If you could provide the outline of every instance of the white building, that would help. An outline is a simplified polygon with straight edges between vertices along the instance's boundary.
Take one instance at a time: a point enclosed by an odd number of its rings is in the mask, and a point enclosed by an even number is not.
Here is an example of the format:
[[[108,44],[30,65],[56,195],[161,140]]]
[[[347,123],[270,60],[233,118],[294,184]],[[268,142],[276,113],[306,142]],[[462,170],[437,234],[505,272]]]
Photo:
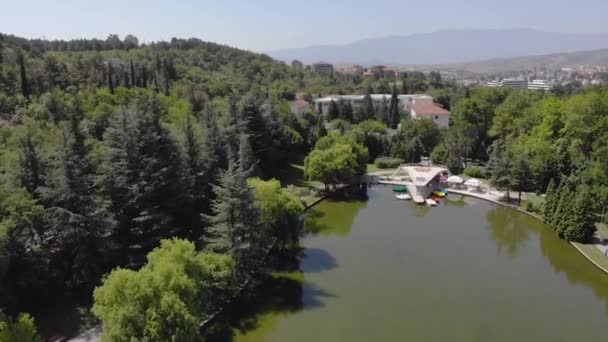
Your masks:
[[[528,82],[526,78],[520,77],[522,78],[507,78],[500,81],[499,87],[509,87],[515,89],[527,89],[528,87]]]
[[[431,119],[439,128],[445,128],[449,127],[451,113],[447,110],[441,106],[437,104],[432,101],[424,100],[414,100],[412,104],[410,112],[412,119],[427,118]]]
[[[539,79],[535,79],[528,82],[528,89],[533,90],[538,90],[549,91],[550,89],[550,84],[545,80]]]
[[[333,101],[337,103],[341,100],[348,101],[354,110],[360,107],[363,103],[365,95],[332,95],[321,98],[315,100],[315,109],[323,114],[327,114],[331,102]],[[399,103],[402,108],[407,112],[410,110],[414,100],[427,101],[432,101],[432,97],[428,95],[415,95],[398,95]],[[374,107],[379,108],[384,100],[389,107],[391,94],[372,94],[371,97]]]

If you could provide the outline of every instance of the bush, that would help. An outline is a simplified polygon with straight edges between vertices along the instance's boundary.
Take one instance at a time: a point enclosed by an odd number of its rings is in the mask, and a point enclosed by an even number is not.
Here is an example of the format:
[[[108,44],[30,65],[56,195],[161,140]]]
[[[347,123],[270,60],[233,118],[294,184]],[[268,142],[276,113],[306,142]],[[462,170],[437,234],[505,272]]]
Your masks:
[[[41,342],[43,341],[36,331],[36,326],[33,318],[28,313],[21,313],[15,321],[12,320],[0,321],[0,341],[5,342],[15,341],[24,342]]]
[[[535,213],[539,213],[541,212],[540,207],[531,202],[528,201],[524,203],[524,209],[529,212]]]
[[[472,166],[473,167],[469,167],[464,170],[464,175],[474,178],[484,178],[485,176],[485,174],[482,169],[478,167]]]
[[[386,169],[395,168],[402,164],[403,164],[404,160],[399,158],[385,157],[379,157],[374,161],[374,165],[379,168],[382,169]]]

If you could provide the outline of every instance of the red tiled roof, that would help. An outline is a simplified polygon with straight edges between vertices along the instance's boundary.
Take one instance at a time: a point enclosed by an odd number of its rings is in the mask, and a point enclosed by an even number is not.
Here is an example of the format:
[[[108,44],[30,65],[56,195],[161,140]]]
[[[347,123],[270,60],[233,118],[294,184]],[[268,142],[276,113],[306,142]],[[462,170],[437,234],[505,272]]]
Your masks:
[[[412,106],[412,108],[418,116],[423,115],[450,115],[451,113],[441,106],[431,101],[416,101]]]

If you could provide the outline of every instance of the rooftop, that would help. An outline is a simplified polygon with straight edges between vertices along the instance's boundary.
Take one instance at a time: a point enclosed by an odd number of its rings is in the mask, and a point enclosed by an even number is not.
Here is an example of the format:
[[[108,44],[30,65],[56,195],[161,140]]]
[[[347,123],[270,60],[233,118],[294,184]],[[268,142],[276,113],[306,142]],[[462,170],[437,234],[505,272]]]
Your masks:
[[[418,116],[423,115],[450,115],[451,113],[447,110],[441,106],[431,101],[416,101],[412,106],[412,110],[414,110]]]

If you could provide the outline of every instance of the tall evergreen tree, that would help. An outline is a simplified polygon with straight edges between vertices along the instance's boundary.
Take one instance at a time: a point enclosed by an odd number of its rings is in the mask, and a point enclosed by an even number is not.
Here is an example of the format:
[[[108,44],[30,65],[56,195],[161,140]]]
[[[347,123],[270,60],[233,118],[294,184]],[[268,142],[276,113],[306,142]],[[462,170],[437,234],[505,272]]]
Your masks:
[[[192,219],[190,226],[191,231],[190,236],[193,240],[197,240],[202,236],[200,215],[209,207],[209,199],[205,192],[211,179],[207,179],[205,162],[203,158],[202,143],[200,135],[192,121],[192,116],[188,113],[183,129],[186,170],[189,178],[192,182],[191,192],[193,200],[192,205],[192,213],[189,215]]]
[[[142,63],[141,68],[141,76],[142,74],[141,81],[141,86],[145,88],[148,86],[148,81],[147,76],[148,78],[147,71],[144,63],[143,65]]]
[[[514,190],[518,191],[518,204],[521,205],[521,198],[522,192],[531,191],[533,184],[533,175],[532,170],[530,164],[530,157],[528,153],[522,153],[517,155],[513,163],[511,172],[512,174],[513,183],[512,185]]]
[[[117,263],[124,264],[129,261],[129,249],[132,239],[132,231],[137,229],[137,224],[132,220],[138,215],[137,200],[139,190],[136,186],[138,181],[140,162],[136,136],[137,123],[136,108],[132,107],[128,109],[123,109],[111,118],[109,126],[104,135],[104,140],[107,152],[104,159],[104,166],[102,184],[105,192],[110,201],[110,206],[117,222],[116,231],[113,238],[117,243]]]
[[[553,217],[557,204],[558,199],[559,199],[557,191],[559,190],[555,183],[555,179],[551,179],[547,188],[545,199],[545,202],[543,210],[543,217],[544,221],[548,223],[552,222]]]
[[[77,98],[70,119],[70,125],[64,136],[63,150],[60,158],[61,162],[60,172],[54,180],[52,188],[46,192],[44,200],[47,205],[47,229],[45,233],[45,247],[50,253],[55,255],[52,259],[58,269],[62,270],[62,280],[70,289],[89,289],[97,281],[107,265],[109,248],[107,237],[112,231],[114,224],[103,203],[96,198],[95,180],[96,176],[94,166],[89,155],[89,149],[85,141],[85,136],[80,126],[81,114]]]
[[[404,75],[401,80],[401,94],[403,94],[405,95],[410,93],[410,91],[407,80],[407,74],[404,74]]]
[[[326,116],[327,114],[327,121],[331,121],[336,119],[339,118],[340,113],[338,105],[334,100],[331,100],[329,104],[328,110]]]
[[[137,82],[135,74],[135,70],[133,62],[133,60],[130,60],[130,85],[133,86],[137,86]]]
[[[573,192],[568,184],[565,184],[559,188],[561,188],[560,193],[558,205],[555,212],[554,217],[552,224],[555,230],[559,237],[564,238],[566,230],[573,226],[574,222],[574,204],[575,204]]]
[[[349,101],[343,101],[341,100],[339,108],[339,118],[347,121],[352,122],[353,120],[353,109]]]
[[[248,137],[246,134],[241,134],[238,153],[239,161],[240,172],[244,172],[250,177],[256,175],[256,169],[258,162]]]
[[[512,161],[509,150],[499,141],[497,141],[493,144],[490,158],[491,172],[491,181],[493,185],[500,189],[504,189],[505,191],[506,200],[510,202],[510,191],[513,185],[512,168]]]
[[[23,96],[27,99],[29,99],[29,87],[27,77],[25,62],[25,57],[22,51],[18,50],[20,51],[17,54],[17,61],[19,65],[21,90]]]
[[[376,119],[379,121],[384,122],[388,122],[389,109],[387,104],[387,100],[386,97],[383,97],[379,106],[376,111]]]
[[[45,163],[42,157],[39,153],[36,145],[30,132],[28,132],[25,137],[21,138],[20,143],[21,143],[20,162],[21,169],[20,172],[20,184],[35,198],[39,197],[38,189],[45,185],[46,167]]]
[[[135,266],[142,263],[146,254],[164,238],[186,235],[190,229],[192,201],[191,193],[192,181],[184,164],[184,159],[178,144],[169,130],[161,121],[162,111],[155,97],[137,103],[131,110],[135,111],[135,120],[129,115],[124,116],[122,122],[116,120],[106,139],[112,151],[106,163],[110,169],[116,170],[118,180],[110,182],[111,192],[120,191],[126,195],[119,194],[111,196],[114,209],[126,204],[120,216],[120,244],[122,255],[128,258],[127,262]]]
[[[572,216],[571,225],[564,230],[564,238],[569,241],[584,242],[588,242],[593,235],[596,229],[595,225],[595,221],[592,213],[593,209],[592,196],[584,191],[580,191],[572,209]]]
[[[247,183],[247,176],[245,172],[241,171],[237,161],[231,160],[227,169],[222,171],[219,180],[219,184],[213,186],[216,197],[213,203],[213,216],[203,217],[212,224],[209,229],[208,248],[216,252],[230,254],[236,262],[237,279],[242,282],[249,278],[259,269],[263,250],[263,232],[259,223],[259,210],[256,206],[253,193]]]
[[[373,101],[371,97],[371,92],[369,86],[363,99],[363,102],[355,112],[354,123],[358,123],[366,120],[375,118],[375,110],[373,105]]]
[[[109,89],[111,94],[114,94],[114,82],[113,69],[112,62],[110,61],[107,62],[108,68],[107,77],[108,89]]]
[[[388,117],[388,122],[386,122],[387,126],[393,129],[396,129],[400,121],[399,99],[398,99],[396,86],[394,83],[393,86],[390,102]]]

